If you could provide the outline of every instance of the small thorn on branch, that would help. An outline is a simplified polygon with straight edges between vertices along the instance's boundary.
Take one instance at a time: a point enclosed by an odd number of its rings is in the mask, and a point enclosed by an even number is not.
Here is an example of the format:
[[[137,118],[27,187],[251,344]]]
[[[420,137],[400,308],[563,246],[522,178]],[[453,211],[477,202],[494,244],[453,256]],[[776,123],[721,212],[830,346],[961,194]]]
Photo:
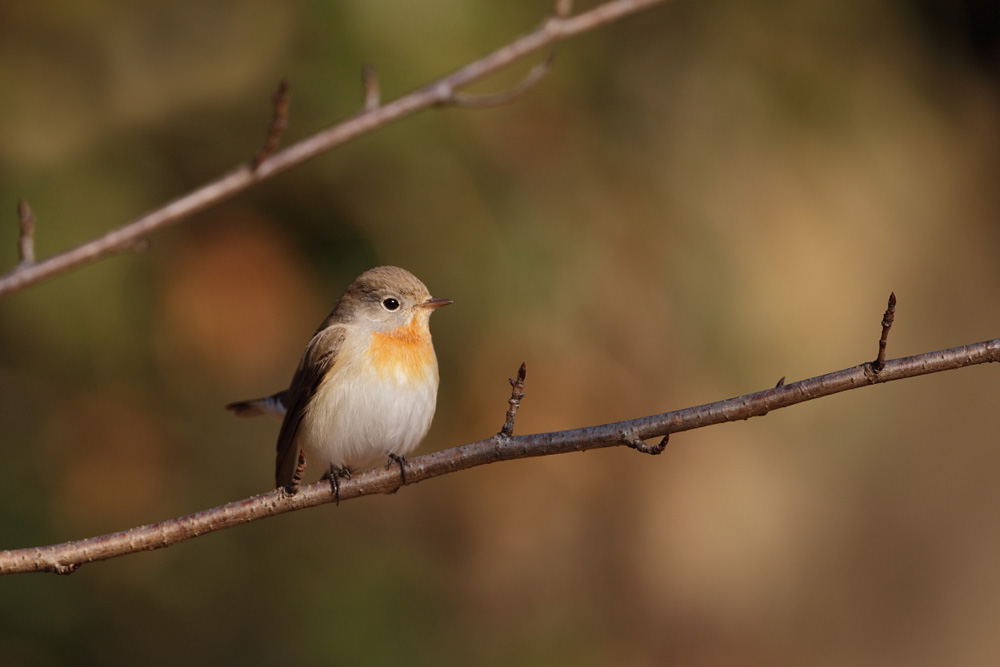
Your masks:
[[[34,216],[29,205],[24,199],[18,201],[17,208],[20,226],[18,250],[19,256],[19,267],[31,265],[35,262],[34,239]]]
[[[260,166],[277,148],[281,135],[287,124],[288,113],[290,100],[290,90],[287,78],[283,78],[279,84],[278,88],[271,98],[273,111],[271,120],[268,127],[268,134],[264,145],[251,161],[251,170],[256,171]]]
[[[778,381],[775,386],[775,388],[780,388],[784,386],[786,378],[785,376],[782,376]]]
[[[507,378],[512,387],[511,398],[508,400],[509,408],[506,413],[506,419],[500,431],[500,435],[506,437],[510,437],[513,432],[515,416],[521,401],[524,397],[523,389],[526,375],[526,363],[523,362],[519,368],[516,378]]]
[[[573,4],[572,0],[557,0],[555,8],[555,13],[558,18],[567,18],[572,12]]]
[[[888,305],[881,323],[882,329],[879,344],[878,354],[876,359],[871,365],[873,370],[877,373],[881,371],[885,365],[885,360],[888,334],[894,320],[894,312],[896,304],[896,298],[893,291],[889,296]]]
[[[364,96],[363,101],[363,107],[364,111],[372,111],[376,109],[380,106],[380,89],[377,75],[373,66],[367,64],[362,67],[362,79]]]
[[[664,451],[669,439],[669,433],[666,433],[657,445],[646,444],[643,440],[633,437],[625,439],[625,444],[629,447],[634,449],[642,453],[652,455],[659,455]]]
[[[479,95],[453,93],[440,100],[439,104],[471,108],[484,108],[504,105],[512,102],[527,92],[533,87],[548,73],[554,60],[555,52],[551,51],[545,59],[535,65],[524,77],[521,81],[508,90],[495,93]]]

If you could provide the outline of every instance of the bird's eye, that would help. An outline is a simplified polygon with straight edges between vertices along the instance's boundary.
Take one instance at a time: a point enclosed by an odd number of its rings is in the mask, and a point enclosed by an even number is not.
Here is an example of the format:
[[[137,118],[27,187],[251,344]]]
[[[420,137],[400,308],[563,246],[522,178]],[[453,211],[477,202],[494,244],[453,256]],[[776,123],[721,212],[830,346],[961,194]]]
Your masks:
[[[397,299],[389,297],[383,300],[382,304],[385,309],[389,311],[394,311],[398,309],[400,304]]]

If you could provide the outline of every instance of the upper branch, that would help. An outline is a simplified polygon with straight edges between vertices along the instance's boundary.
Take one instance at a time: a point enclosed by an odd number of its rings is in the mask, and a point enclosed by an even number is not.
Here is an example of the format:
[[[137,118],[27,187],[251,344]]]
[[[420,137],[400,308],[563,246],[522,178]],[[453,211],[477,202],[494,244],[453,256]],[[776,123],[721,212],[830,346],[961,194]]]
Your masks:
[[[662,0],[611,0],[575,16],[569,16],[564,2],[559,3],[556,13],[541,24],[536,30],[498,49],[492,53],[387,104],[378,105],[370,88],[366,95],[366,104],[359,113],[282,150],[267,155],[255,165],[246,164],[138,218],[99,237],[35,263],[19,265],[0,278],[0,298],[34,284],[106,256],[132,248],[139,239],[232,197],[259,182],[285,171],[350,140],[414,113],[435,105],[462,104],[463,98],[455,96],[461,88],[498,71],[530,54],[573,36],[666,1]],[[268,134],[276,140],[278,131]]]
[[[879,373],[871,373],[870,362],[832,373],[709,404],[614,423],[562,431],[501,438],[495,437],[413,458],[407,462],[405,485],[493,462],[623,445],[634,446],[640,440],[763,415],[767,412],[855,388],[1000,360],[1000,338],[974,344],[887,361]],[[206,533],[308,507],[334,502],[336,498],[329,483],[320,482],[303,486],[295,496],[289,496],[280,489],[201,512],[108,535],[50,546],[0,551],[0,574],[44,571],[69,574],[82,564],[138,551],[158,549]],[[395,491],[401,484],[397,470],[379,467],[339,483],[339,500]]]

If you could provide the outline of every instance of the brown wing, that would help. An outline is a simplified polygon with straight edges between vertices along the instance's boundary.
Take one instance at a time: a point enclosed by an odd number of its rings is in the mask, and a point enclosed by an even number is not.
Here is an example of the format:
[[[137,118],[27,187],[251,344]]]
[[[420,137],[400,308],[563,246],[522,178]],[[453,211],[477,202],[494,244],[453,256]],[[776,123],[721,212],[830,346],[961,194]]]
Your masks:
[[[299,456],[299,448],[294,446],[295,437],[305,409],[323,378],[333,366],[343,342],[345,333],[343,327],[335,325],[318,331],[307,346],[285,397],[285,404],[287,411],[280,430],[276,447],[276,487],[286,486],[292,482]]]

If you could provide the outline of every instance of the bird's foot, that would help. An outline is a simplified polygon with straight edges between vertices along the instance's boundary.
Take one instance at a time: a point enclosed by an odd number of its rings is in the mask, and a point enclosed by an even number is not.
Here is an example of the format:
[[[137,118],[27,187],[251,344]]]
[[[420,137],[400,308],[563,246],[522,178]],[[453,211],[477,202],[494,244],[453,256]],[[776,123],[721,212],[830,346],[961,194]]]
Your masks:
[[[345,467],[341,467],[331,464],[327,472],[323,477],[330,481],[331,487],[335,497],[335,504],[339,505],[340,495],[340,480],[347,480],[351,478],[351,470]]]
[[[391,493],[395,493],[402,486],[406,484],[406,472],[405,468],[406,458],[405,456],[392,453],[388,454],[388,462],[386,466],[386,469],[390,468],[394,464],[398,465],[400,473],[400,487],[399,487]]]

